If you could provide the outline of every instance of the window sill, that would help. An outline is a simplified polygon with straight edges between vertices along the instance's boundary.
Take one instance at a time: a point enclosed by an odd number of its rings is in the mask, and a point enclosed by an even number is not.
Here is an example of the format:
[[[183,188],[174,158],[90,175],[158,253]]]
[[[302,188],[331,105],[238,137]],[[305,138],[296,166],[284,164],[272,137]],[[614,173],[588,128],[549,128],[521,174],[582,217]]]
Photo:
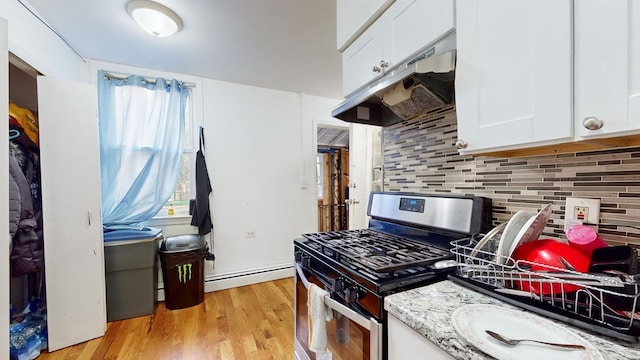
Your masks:
[[[144,223],[145,226],[149,226],[153,227],[171,225],[190,225],[192,219],[192,215],[170,215],[172,216],[166,215],[168,216],[158,216],[152,219],[145,222]]]

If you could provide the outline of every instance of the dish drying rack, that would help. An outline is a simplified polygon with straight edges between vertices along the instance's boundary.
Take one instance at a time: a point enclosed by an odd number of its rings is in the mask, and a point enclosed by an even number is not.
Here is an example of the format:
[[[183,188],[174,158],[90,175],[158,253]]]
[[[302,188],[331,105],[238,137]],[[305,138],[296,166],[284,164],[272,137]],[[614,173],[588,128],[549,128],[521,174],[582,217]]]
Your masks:
[[[640,283],[637,277],[618,272],[599,274],[590,274],[573,271],[567,263],[563,268],[516,259],[506,256],[496,255],[497,241],[492,240],[478,248],[479,234],[469,238],[453,241],[451,252],[456,256],[457,266],[456,273],[448,277],[453,281],[482,293],[538,314],[558,320],[592,332],[630,342],[640,342]]]

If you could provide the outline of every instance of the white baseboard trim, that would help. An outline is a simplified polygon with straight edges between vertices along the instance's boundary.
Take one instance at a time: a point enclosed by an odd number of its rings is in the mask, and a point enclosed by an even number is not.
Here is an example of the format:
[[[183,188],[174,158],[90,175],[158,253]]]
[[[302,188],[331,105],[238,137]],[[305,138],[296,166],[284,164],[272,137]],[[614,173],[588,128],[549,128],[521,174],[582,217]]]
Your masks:
[[[205,292],[209,292],[237,287],[285,278],[292,277],[294,274],[293,266],[290,264],[272,267],[219,275],[215,275],[205,278]]]
[[[204,290],[205,293],[264,282],[291,277],[294,275],[294,267],[290,264],[282,264],[284,265],[246,270],[222,274],[217,274],[206,276]],[[158,288],[158,301],[164,301],[164,285]]]

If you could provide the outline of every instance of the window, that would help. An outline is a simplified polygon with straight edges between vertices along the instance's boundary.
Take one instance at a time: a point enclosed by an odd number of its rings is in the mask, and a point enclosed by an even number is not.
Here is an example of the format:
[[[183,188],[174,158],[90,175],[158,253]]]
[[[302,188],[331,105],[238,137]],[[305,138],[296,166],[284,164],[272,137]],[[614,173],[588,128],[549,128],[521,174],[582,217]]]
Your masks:
[[[195,176],[194,161],[195,157],[194,144],[194,129],[192,109],[192,102],[191,97],[185,109],[185,129],[183,143],[184,147],[180,169],[180,173],[175,191],[171,197],[155,217],[176,216],[189,216],[189,201],[193,198],[192,194],[195,190]]]
[[[178,212],[188,214],[188,203],[191,192],[191,163],[193,123],[192,106],[192,89],[175,79],[167,80],[161,77],[151,79],[137,75],[118,77],[101,70],[98,73],[98,82],[102,193],[103,223],[109,225],[135,224],[161,215],[166,206],[167,215],[176,213],[173,203],[167,204],[167,199],[177,202]]]

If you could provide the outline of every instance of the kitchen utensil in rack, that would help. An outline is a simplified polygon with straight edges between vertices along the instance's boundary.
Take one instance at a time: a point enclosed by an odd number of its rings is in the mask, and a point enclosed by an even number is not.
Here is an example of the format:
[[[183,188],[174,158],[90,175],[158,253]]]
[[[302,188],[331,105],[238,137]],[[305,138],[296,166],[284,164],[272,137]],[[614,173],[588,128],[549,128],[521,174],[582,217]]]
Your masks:
[[[509,302],[516,306],[612,337],[631,342],[640,342],[640,282],[637,277],[625,273],[609,272],[581,272],[569,270],[559,262],[556,266],[515,259],[510,257],[503,263],[498,263],[494,252],[476,248],[478,236],[451,242],[458,265],[455,275],[450,277],[455,281],[486,294]]]

